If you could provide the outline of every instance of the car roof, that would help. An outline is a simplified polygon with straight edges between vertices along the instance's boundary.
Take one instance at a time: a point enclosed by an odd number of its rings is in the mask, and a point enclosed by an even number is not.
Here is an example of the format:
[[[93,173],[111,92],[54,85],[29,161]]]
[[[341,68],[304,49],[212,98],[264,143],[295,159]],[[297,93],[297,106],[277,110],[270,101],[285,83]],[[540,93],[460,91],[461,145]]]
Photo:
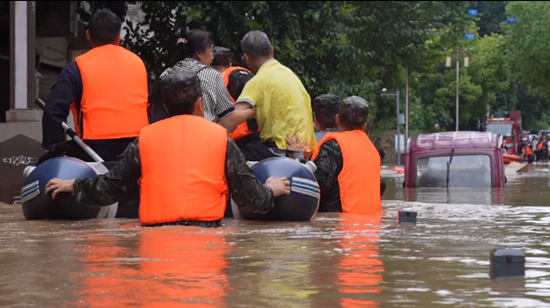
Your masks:
[[[499,135],[489,132],[461,131],[457,132],[447,132],[424,134],[415,137],[411,137],[410,142],[410,151],[417,151],[432,150],[443,149],[449,149],[453,147],[456,149],[494,149],[499,147]]]

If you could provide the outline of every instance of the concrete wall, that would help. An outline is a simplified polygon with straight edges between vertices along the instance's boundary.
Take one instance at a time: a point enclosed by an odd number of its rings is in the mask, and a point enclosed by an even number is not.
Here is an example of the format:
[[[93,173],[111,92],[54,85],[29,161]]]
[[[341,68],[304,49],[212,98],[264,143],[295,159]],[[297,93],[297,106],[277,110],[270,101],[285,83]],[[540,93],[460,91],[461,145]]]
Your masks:
[[[36,121],[32,122],[18,122],[4,123],[0,123],[0,143],[11,138],[21,134],[31,138],[37,141],[42,142],[42,131],[41,122]]]

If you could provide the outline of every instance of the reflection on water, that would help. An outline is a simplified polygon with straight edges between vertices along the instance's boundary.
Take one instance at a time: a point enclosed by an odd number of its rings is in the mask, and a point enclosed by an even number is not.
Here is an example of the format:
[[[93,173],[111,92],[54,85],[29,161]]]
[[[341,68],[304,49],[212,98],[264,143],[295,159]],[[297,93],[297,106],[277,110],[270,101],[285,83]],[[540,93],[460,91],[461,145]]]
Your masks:
[[[225,255],[229,249],[225,235],[215,230],[195,228],[172,227],[174,228],[134,228],[130,242],[127,237],[113,238],[110,233],[88,231],[85,237],[90,237],[82,251],[84,270],[77,274],[83,281],[80,293],[80,301],[91,307],[120,307],[126,305],[143,305],[147,307],[154,307],[159,304],[173,306],[191,304],[195,307],[223,307],[227,286],[227,276],[223,271],[227,266]]]
[[[380,241],[379,232],[381,225],[381,215],[363,216],[340,214],[343,218],[335,229],[340,234],[342,251],[344,255],[338,265],[339,271],[336,283],[339,287],[339,292],[346,295],[341,301],[341,306],[346,308],[359,307],[378,307],[379,303],[368,298],[368,293],[380,293],[382,289],[380,285],[383,279],[381,274],[384,272],[383,263],[379,258],[379,243]]]
[[[517,205],[550,205],[550,173],[547,164],[530,166],[528,172],[518,173],[513,170],[506,170],[507,183],[505,188],[433,188],[423,187],[415,189],[403,188],[403,176],[387,170],[383,170],[382,175],[385,179],[387,183],[387,189],[384,195],[384,200],[403,200],[407,201],[440,204],[440,203],[451,204]]]
[[[0,205],[0,307],[235,307],[441,307],[550,307],[550,208],[548,204],[549,171],[547,166],[535,166],[527,174],[510,174],[505,191],[467,189],[463,190],[402,190],[402,176],[387,178],[388,190],[383,198],[383,216],[357,216],[332,213],[319,215],[312,223],[267,223],[226,220],[222,229],[203,229],[192,227],[141,228],[132,220],[94,220],[75,222],[36,222],[25,221],[18,206]],[[526,276],[524,280],[493,281],[488,276],[490,250],[498,247],[522,249],[526,254]],[[396,226],[398,208],[412,209],[418,212],[418,224],[412,227]]]

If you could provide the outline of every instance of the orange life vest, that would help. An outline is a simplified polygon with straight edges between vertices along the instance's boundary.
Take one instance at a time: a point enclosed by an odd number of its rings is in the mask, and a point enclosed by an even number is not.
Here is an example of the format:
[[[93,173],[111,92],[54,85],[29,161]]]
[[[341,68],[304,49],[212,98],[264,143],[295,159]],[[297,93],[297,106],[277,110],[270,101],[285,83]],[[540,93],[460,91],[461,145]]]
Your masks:
[[[222,73],[222,77],[224,82],[227,88],[229,81],[229,77],[231,73],[237,70],[243,70],[249,73],[251,73],[251,71],[243,67],[237,66],[232,66],[228,68]],[[234,103],[235,103],[235,98],[231,97],[231,94],[230,96]]]
[[[139,147],[141,167],[140,192],[141,198],[139,213],[141,224],[148,225],[186,220],[201,221],[216,221],[223,218],[228,197],[228,188],[225,175],[227,132],[224,128],[201,117],[190,115],[182,115],[166,119],[147,126],[141,131],[139,139]]]
[[[251,130],[247,120],[236,127],[233,132],[229,133],[229,137],[236,141],[241,139],[255,132],[259,132],[259,129]],[[231,66],[222,73],[222,77],[224,82],[227,88],[229,81],[229,77],[232,72],[238,70],[242,70],[246,71],[250,73],[248,69],[242,67],[236,66]],[[230,94],[230,97],[234,103],[237,98],[233,98]]]
[[[540,150],[538,151],[542,150],[543,146],[542,142],[540,140],[537,145],[537,150]]]
[[[83,86],[82,99],[79,108],[73,103],[71,107],[77,132],[82,139],[89,140],[96,140],[130,138],[138,136],[142,128],[148,125],[147,107],[148,103],[148,89],[146,68],[142,60],[135,54],[119,46],[109,44],[94,48],[83,55],[75,58],[81,74]]]
[[[342,211],[344,213],[361,214],[365,215],[379,212],[383,209],[381,208],[380,187],[380,177],[381,167],[379,154],[367,135],[362,130],[353,130],[351,131],[336,133],[327,133],[322,140],[318,143],[313,155],[312,160],[316,158],[323,143],[328,140],[333,139],[337,142],[341,150],[343,158],[343,166],[338,178]]]

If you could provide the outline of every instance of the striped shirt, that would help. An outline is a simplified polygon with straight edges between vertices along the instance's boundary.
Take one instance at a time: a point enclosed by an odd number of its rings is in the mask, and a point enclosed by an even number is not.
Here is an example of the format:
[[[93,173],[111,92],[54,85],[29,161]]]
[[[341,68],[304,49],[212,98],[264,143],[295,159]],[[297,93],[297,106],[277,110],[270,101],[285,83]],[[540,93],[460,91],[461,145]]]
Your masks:
[[[227,89],[220,73],[216,70],[199,62],[195,59],[191,58],[187,58],[178,62],[172,67],[165,70],[161,75],[161,77],[172,72],[189,71],[197,74],[201,83],[201,88],[203,93],[204,109],[204,117],[208,120],[214,122],[228,115],[234,111],[234,105],[230,97]]]

